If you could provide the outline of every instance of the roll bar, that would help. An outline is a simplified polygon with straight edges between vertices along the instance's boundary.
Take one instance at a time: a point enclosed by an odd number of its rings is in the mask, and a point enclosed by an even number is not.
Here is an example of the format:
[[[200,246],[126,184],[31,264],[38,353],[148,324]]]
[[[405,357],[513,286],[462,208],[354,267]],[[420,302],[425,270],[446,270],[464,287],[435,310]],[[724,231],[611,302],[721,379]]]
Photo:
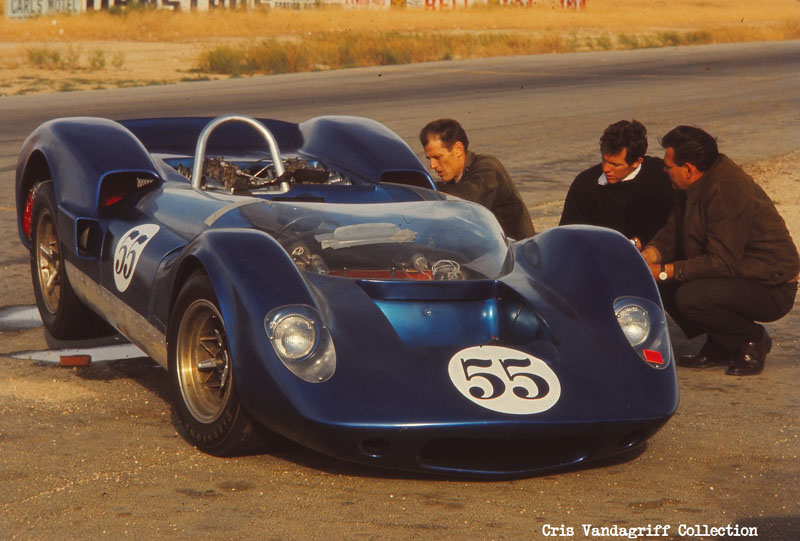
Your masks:
[[[207,143],[212,131],[222,124],[232,122],[239,122],[249,125],[261,134],[268,145],[276,175],[281,176],[285,171],[276,140],[272,134],[264,125],[253,118],[240,115],[227,115],[215,118],[204,127],[199,136],[197,142],[192,172],[192,187],[196,189],[202,189],[202,175]],[[280,193],[288,192],[290,188],[288,180],[280,183]]]

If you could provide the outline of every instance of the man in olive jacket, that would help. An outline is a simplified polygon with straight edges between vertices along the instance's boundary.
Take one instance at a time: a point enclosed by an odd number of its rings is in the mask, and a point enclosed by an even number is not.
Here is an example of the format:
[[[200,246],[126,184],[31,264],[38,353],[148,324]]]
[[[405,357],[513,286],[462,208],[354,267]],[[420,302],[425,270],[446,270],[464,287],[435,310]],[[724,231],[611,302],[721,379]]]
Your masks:
[[[697,355],[682,356],[677,362],[681,366],[698,367],[729,364],[726,373],[732,375],[760,374],[772,342],[765,328],[757,323],[778,320],[792,309],[797,289],[800,257],[784,221],[769,197],[758,184],[734,162],[719,152],[715,138],[699,128],[679,125],[664,136],[661,143],[665,150],[665,168],[674,186],[683,192],[667,223],[643,250],[642,254],[659,283],[665,308],[689,338],[707,333],[706,343]]]
[[[496,217],[506,235],[513,239],[518,240],[532,236],[535,232],[530,214],[513,181],[499,160],[490,155],[478,155],[468,150],[469,141],[464,130],[457,121],[450,119],[440,119],[428,123],[420,132],[420,141],[431,166],[441,178],[441,182],[436,182],[437,189],[463,199],[481,204],[489,209]]]

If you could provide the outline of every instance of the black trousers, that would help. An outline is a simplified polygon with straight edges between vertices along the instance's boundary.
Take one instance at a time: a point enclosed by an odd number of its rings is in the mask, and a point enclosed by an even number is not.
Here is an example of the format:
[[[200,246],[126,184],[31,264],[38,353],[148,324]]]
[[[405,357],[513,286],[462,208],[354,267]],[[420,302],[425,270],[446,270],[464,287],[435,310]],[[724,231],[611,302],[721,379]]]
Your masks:
[[[756,321],[767,322],[776,321],[788,313],[793,306],[797,290],[797,281],[770,287],[754,280],[735,278],[707,278],[686,282],[670,281],[658,283],[664,307],[689,339],[707,332],[710,340],[732,353],[747,342],[762,339],[762,327]]]

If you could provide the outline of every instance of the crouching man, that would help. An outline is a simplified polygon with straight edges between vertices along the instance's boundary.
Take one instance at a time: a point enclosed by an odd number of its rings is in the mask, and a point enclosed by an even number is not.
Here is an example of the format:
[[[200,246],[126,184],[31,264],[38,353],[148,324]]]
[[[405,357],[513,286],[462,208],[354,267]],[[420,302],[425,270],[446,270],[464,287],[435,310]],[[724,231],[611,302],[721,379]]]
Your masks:
[[[698,354],[682,356],[677,360],[677,365],[698,368],[726,364],[728,375],[752,375],[762,372],[772,342],[765,328],[757,323],[778,320],[791,310],[796,296],[800,257],[784,221],[769,197],[759,185],[733,161],[718,151],[716,140],[702,129],[679,125],[662,138],[665,168],[674,186],[683,192],[667,223],[643,250],[642,254],[659,283],[665,308],[689,338],[707,333],[707,340]]]

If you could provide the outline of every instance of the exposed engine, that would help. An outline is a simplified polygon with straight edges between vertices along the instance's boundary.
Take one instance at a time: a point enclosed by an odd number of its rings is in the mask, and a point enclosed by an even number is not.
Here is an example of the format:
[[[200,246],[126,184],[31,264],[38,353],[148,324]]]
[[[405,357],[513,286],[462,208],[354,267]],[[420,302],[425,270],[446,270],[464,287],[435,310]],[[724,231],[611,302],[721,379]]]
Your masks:
[[[202,186],[206,188],[213,184],[219,185],[226,191],[233,193],[241,193],[269,187],[284,182],[304,184],[349,184],[347,179],[320,166],[299,158],[287,158],[283,163],[285,172],[281,175],[276,175],[272,161],[257,161],[245,165],[227,161],[222,156],[205,159],[203,170],[203,181]],[[181,164],[177,166],[177,171],[191,180],[192,176],[191,167]]]

